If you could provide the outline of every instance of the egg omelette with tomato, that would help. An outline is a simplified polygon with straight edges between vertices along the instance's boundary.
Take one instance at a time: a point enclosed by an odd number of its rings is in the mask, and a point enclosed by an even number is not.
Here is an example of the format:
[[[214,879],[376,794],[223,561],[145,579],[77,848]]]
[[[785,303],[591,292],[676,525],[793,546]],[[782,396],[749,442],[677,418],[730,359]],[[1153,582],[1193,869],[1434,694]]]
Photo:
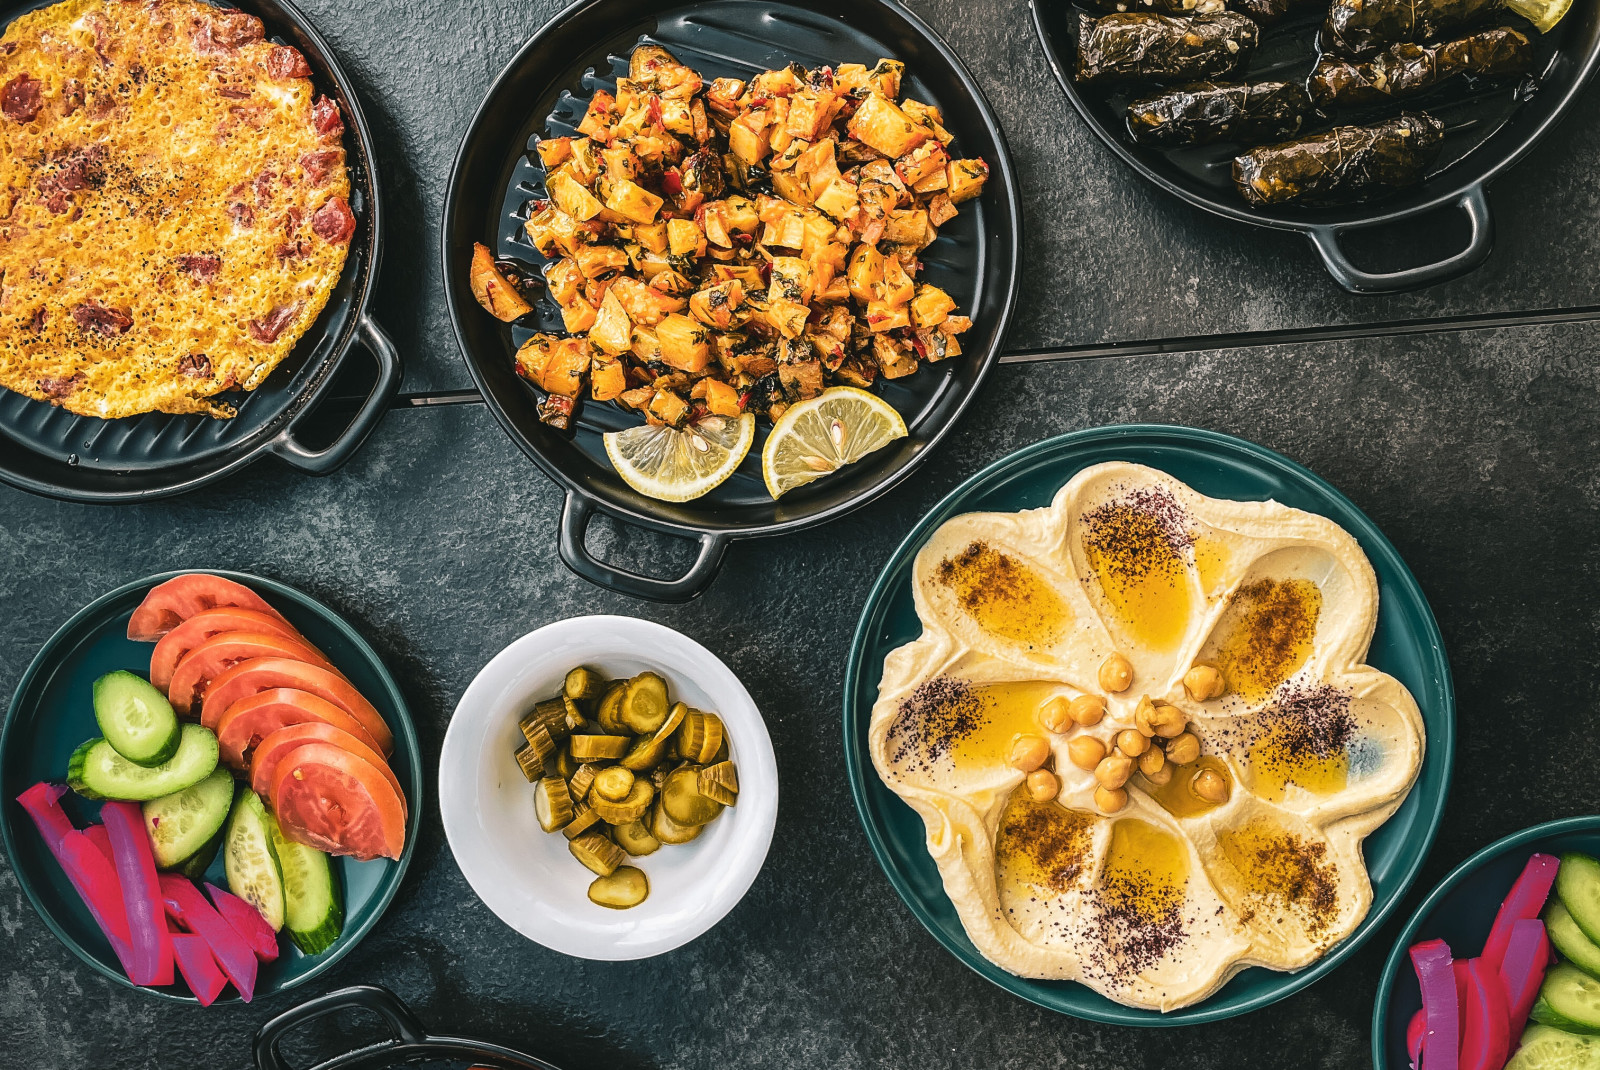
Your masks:
[[[259,387],[316,319],[340,277],[355,228],[338,104],[313,90],[310,65],[297,49],[267,40],[259,18],[189,0],[67,0],[16,19],[0,39],[0,386],[83,415],[112,418],[153,411],[233,416],[235,410],[215,395]]]

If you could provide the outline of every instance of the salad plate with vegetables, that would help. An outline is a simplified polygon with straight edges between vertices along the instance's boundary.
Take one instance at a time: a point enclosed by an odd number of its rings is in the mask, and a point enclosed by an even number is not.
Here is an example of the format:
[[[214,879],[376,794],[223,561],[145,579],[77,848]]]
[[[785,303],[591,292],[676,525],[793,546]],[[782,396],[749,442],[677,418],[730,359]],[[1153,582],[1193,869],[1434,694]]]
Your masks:
[[[342,618],[311,598],[274,581],[232,573],[173,573],[126,585],[89,605],[51,637],[22,678],[0,735],[0,837],[28,899],[63,943],[102,974],[159,995],[204,1004],[269,995],[321,974],[368,932],[393,896],[409,861],[420,810],[420,754],[403,697],[375,653]]]

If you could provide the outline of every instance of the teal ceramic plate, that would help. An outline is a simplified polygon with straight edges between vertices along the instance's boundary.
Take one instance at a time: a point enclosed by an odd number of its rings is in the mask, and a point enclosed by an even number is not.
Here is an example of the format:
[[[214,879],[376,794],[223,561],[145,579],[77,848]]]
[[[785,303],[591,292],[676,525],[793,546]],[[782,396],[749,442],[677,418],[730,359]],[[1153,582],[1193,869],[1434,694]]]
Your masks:
[[[1458,958],[1480,954],[1497,910],[1531,855],[1540,852],[1556,855],[1573,851],[1600,856],[1600,816],[1581,816],[1550,822],[1516,832],[1484,848],[1456,867],[1422,903],[1401,933],[1383,968],[1374,1008],[1371,1035],[1374,1070],[1399,1070],[1410,1067],[1405,1048],[1405,1029],[1422,1002],[1419,987],[1409,961],[1408,948],[1417,942],[1442,937]]]
[[[50,929],[83,961],[108,978],[133,988],[107,942],[15,797],[40,780],[64,781],[69,756],[80,743],[99,734],[92,711],[91,684],[101,674],[120,668],[147,674],[152,644],[129,641],[125,633],[131,613],[151,587],[183,572],[170,572],[134,582],[110,592],[80,611],[51,637],[22,676],[0,734],[0,840],[23,891]],[[397,891],[415,847],[422,808],[422,775],[419,744],[403,695],[371,646],[334,611],[299,591],[271,579],[218,570],[218,574],[248,585],[278,610],[341,670],[382,713],[395,735],[390,763],[405,792],[408,809],[407,841],[400,861],[333,859],[345,894],[345,930],[333,947],[317,956],[304,956],[287,940],[280,940],[280,958],[261,967],[254,998],[261,999],[310,980],[328,970],[371,930]],[[61,802],[79,827],[96,818],[99,806],[69,792]],[[196,1002],[181,981],[174,986],[139,989],[167,999]],[[226,888],[220,855],[205,878]],[[218,1003],[239,1000],[231,986]]]
[[[1335,968],[1383,922],[1413,880],[1433,840],[1448,793],[1454,750],[1454,704],[1449,670],[1437,624],[1418,585],[1390,543],[1352,503],[1310,471],[1265,448],[1225,435],[1182,427],[1128,425],[1077,432],[1041,442],[998,461],[955,490],[918,524],[894,555],[872,589],[854,638],[844,686],[844,751],[854,797],[873,850],[897,892],[934,937],[966,965],[1004,989],[1044,1007],[1089,1020],[1132,1026],[1175,1026],[1220,1020],[1258,1009],[1302,989]],[[1276,501],[1331,518],[1355,536],[1374,566],[1380,585],[1379,619],[1368,662],[1404,682],[1420,705],[1427,733],[1426,756],[1415,787],[1397,813],[1364,844],[1375,897],[1369,915],[1353,935],[1312,966],[1294,974],[1247,968],[1204,1003],[1165,1014],[1122,1006],[1077,983],[1023,979],[986,961],[967,937],[925,847],[923,822],[877,776],[867,752],[867,729],[886,653],[921,634],[910,583],[914,556],[938,527],[955,515],[976,511],[1013,511],[1044,506],[1081,468],[1115,459],[1164,470],[1204,494],[1222,498]]]

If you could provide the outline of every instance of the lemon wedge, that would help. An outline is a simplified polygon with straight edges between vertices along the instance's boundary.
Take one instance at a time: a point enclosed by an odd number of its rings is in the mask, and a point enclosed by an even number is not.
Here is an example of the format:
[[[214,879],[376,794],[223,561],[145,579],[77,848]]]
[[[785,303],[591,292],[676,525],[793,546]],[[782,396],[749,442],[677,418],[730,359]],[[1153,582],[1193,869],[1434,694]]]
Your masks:
[[[1507,7],[1530,21],[1542,33],[1548,33],[1568,12],[1572,5],[1572,0],[1508,0]]]
[[[769,492],[775,500],[788,491],[819,479],[908,434],[904,420],[891,405],[869,392],[853,387],[832,387],[816,397],[790,407],[776,423],[762,453],[763,476]]]
[[[755,418],[751,413],[737,417],[707,416],[681,431],[662,426],[642,425],[603,435],[606,452],[617,472],[628,485],[644,495],[664,501],[681,502],[699,498],[725,481],[747,456],[754,440]]]

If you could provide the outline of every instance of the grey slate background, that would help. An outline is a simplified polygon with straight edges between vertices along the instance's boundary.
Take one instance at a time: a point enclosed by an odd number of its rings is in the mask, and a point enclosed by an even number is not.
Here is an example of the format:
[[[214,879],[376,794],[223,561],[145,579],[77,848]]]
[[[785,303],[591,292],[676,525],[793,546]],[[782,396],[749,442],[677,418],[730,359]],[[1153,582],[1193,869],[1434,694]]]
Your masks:
[[[714,931],[680,951],[638,964],[582,963],[547,952],[504,927],[472,894],[451,858],[430,796],[413,870],[377,931],[318,983],[252,1007],[176,1008],[98,979],[53,940],[0,860],[0,1069],[245,1067],[252,1031],[303,997],[364,980],[390,985],[437,1031],[490,1037],[567,1067],[972,1067],[1196,1068],[1365,1067],[1376,977],[1398,919],[1320,984],[1267,1010],[1231,1022],[1170,1032],[1102,1028],[1034,1009],[966,971],[917,926],[873,861],[847,794],[838,724],[843,659],[868,587],[900,538],[940,497],[981,466],[1050,434],[1128,420],[1183,423],[1237,434],[1286,453],[1336,484],[1383,528],[1415,571],[1443,626],[1461,704],[1455,799],[1404,915],[1453,864],[1492,839],[1527,824],[1595,809],[1590,771],[1599,759],[1587,698],[1599,678],[1600,488],[1590,458],[1600,432],[1594,326],[1561,326],[1007,366],[997,370],[962,425],[909,483],[852,516],[814,533],[735,546],[717,583],[696,604],[663,608],[604,594],[565,572],[553,549],[560,498],[478,405],[394,411],[344,471],[313,481],[268,462],[203,495],[116,510],[60,504],[0,489],[0,695],[10,693],[36,649],[77,607],[126,580],[174,567],[237,567],[295,584],[344,612],[375,643],[408,694],[426,755],[435,759],[454,703],[479,667],[510,640],[548,621],[592,611],[636,614],[684,630],[730,663],[766,712],[785,790],[773,852],[750,894]],[[1004,122],[1022,177],[1028,225],[1022,298],[1014,349],[1594,304],[1600,116],[1583,108],[1495,190],[1501,248],[1474,277],[1416,295],[1360,300],[1336,290],[1299,239],[1235,228],[1152,196],[1083,127],[1051,80],[1020,0],[913,4],[965,56]],[[440,295],[436,236],[449,158],[488,81],[557,3],[305,3],[352,69],[376,130],[391,224],[378,310],[406,352],[409,391],[466,387]],[[684,545],[598,524],[590,544],[615,561],[668,571],[688,558]],[[342,1037],[323,1032],[299,1056],[331,1053]]]

